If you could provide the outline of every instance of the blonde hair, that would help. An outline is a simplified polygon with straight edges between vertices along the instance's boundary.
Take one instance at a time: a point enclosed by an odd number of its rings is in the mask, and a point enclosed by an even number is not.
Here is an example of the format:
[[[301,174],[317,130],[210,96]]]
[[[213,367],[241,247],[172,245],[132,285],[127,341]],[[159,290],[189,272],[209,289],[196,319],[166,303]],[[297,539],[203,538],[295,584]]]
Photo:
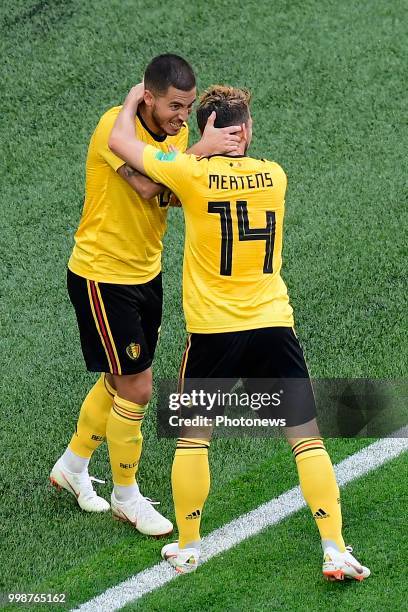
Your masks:
[[[215,127],[222,127],[246,122],[249,117],[249,107],[251,99],[251,94],[249,90],[225,85],[212,85],[203,92],[199,99],[199,104],[196,111],[198,127],[203,132],[208,118],[214,110],[217,115],[215,123]]]

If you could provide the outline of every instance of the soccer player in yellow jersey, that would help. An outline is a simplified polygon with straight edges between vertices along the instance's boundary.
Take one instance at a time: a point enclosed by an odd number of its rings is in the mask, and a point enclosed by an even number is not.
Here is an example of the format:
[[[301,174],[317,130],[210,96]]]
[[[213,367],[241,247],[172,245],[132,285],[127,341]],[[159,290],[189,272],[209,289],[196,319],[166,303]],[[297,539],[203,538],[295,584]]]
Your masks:
[[[285,285],[280,275],[285,192],[287,180],[283,170],[277,163],[246,156],[253,132],[248,92],[216,85],[203,94],[197,112],[198,126],[202,131],[208,118],[216,113],[215,126],[241,125],[241,143],[236,154],[198,157],[181,153],[164,154],[156,148],[136,140],[133,119],[143,95],[143,84],[131,89],[109,139],[110,148],[138,170],[167,186],[179,197],[184,211],[186,232],[183,279],[183,297],[187,329],[190,333],[181,368],[182,383],[205,378],[278,379],[290,393],[285,400],[287,428],[286,432],[297,466],[302,491],[319,528],[324,553],[323,574],[332,580],[348,577],[361,580],[369,575],[369,570],[361,565],[344,545],[339,493],[332,465],[316,424],[314,398],[302,349],[293,330],[293,315]],[[172,482],[179,541],[163,548],[162,555],[179,573],[196,570],[200,553],[200,520],[209,489],[208,447],[210,434],[202,427],[200,439],[196,428],[184,431],[178,442],[172,470]]]
[[[152,375],[151,366],[160,328],[162,308],[161,252],[169,201],[169,190],[140,174],[109,149],[108,137],[121,107],[114,107],[104,114],[91,138],[86,165],[86,192],[83,213],[75,238],[75,244],[68,266],[68,291],[76,312],[83,353],[88,370],[102,373],[84,401],[76,428],[68,447],[54,466],[50,475],[51,483],[74,494],[81,508],[87,511],[104,511],[109,509],[108,502],[95,494],[88,472],[89,459],[106,436],[114,485],[111,501],[114,516],[130,523],[143,533],[155,536],[172,531],[172,523],[160,515],[140,492],[135,478],[142,448],[141,426],[152,391]],[[185,151],[188,141],[188,128],[186,122],[196,97],[195,75],[191,67],[182,57],[166,54],[154,58],[146,69],[144,95],[133,122],[138,138],[165,154],[173,147]],[[199,154],[212,152],[220,147],[231,150],[239,139],[228,128],[222,133],[209,125],[205,137],[190,150]]]

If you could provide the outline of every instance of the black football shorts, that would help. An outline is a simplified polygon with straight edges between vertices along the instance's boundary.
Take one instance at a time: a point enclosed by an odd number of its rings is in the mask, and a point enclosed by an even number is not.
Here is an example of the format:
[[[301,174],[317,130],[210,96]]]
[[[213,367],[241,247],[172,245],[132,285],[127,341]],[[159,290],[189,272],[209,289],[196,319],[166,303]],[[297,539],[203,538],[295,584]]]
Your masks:
[[[228,391],[240,379],[247,393],[279,393],[282,400],[280,416],[284,417],[289,427],[306,423],[316,416],[316,406],[312,387],[302,348],[295,333],[291,327],[270,327],[257,329],[222,333],[202,334],[193,333],[189,335],[180,370],[179,391],[188,393],[194,389],[203,388],[213,392],[222,385],[224,391]],[[268,417],[267,410],[259,409],[258,417]]]
[[[67,285],[69,296],[75,310],[80,334],[81,346],[87,369],[96,372],[104,372],[119,375],[139,373],[151,366],[159,334],[162,312],[162,281],[161,274],[145,284],[129,285],[96,282],[77,275],[68,269],[67,276]]]

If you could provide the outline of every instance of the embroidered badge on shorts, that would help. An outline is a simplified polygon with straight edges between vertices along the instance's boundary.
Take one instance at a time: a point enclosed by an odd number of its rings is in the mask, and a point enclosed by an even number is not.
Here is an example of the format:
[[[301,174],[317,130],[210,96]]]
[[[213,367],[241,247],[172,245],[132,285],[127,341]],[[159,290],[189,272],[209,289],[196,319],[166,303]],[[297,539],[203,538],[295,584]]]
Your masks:
[[[132,342],[126,347],[126,352],[129,358],[133,360],[137,360],[139,357],[141,352],[141,348],[140,344],[139,344]]]

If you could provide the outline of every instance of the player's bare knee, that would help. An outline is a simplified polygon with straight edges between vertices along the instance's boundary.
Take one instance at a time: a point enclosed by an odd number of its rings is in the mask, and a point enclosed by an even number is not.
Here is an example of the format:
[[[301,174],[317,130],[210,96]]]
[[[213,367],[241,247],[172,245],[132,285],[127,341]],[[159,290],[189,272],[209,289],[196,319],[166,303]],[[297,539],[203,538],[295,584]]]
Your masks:
[[[114,376],[115,387],[119,396],[127,400],[141,405],[145,405],[150,401],[152,394],[152,373],[150,368],[140,373],[130,375]]]
[[[211,440],[213,430],[213,426],[204,426],[200,427],[188,426],[183,426],[180,433],[180,438],[203,440],[207,441],[209,443]]]
[[[106,373],[105,375],[107,383],[114,389],[116,389],[114,380],[114,376],[110,373]]]
[[[135,390],[134,397],[135,398],[133,401],[138,404],[142,405],[146,405],[150,400],[152,395],[152,386],[146,385],[144,386],[137,386],[139,387]]]
[[[320,433],[318,427],[316,419],[315,418],[305,423],[298,426],[284,428],[284,432],[288,442],[292,447],[298,440],[313,437],[320,437]]]

